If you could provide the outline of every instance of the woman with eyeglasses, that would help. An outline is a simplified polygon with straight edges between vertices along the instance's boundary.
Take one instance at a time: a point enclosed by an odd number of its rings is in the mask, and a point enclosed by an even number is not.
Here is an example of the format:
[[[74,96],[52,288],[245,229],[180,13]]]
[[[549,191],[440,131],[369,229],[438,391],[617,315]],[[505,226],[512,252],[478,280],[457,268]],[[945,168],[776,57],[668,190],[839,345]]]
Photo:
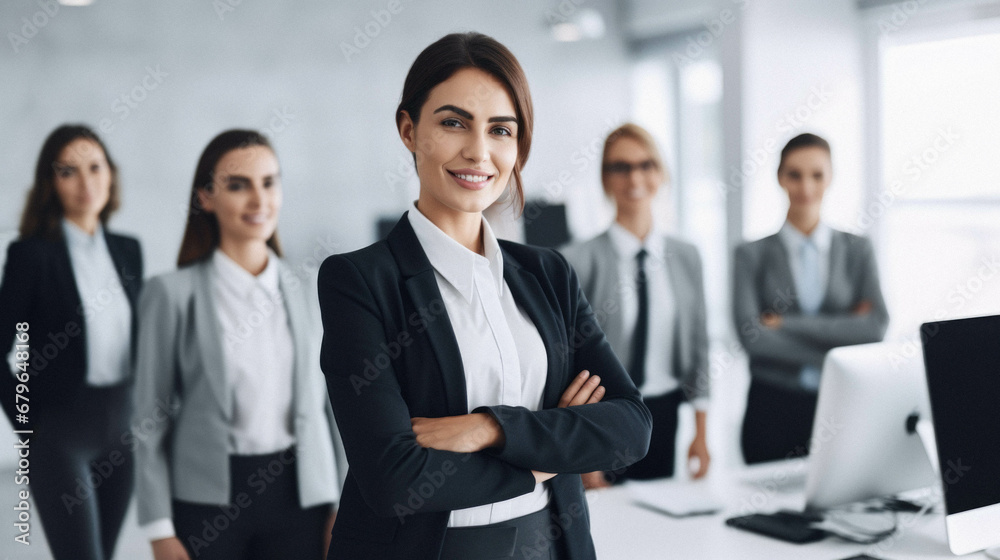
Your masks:
[[[663,233],[653,217],[653,201],[670,177],[651,135],[641,127],[629,122],[610,133],[605,142],[602,159],[602,183],[606,194],[613,200],[616,210],[615,220],[608,230],[593,239],[564,249],[564,254],[578,274],[585,293],[611,345],[627,369],[651,413],[653,422],[649,453],[633,466],[613,472],[594,472],[583,475],[586,488],[597,488],[628,479],[647,479],[673,476],[679,405],[689,401],[694,407],[696,433],[685,454],[695,479],[706,475],[710,462],[706,433],[706,412],[708,400],[708,345],[701,259],[695,246]]]

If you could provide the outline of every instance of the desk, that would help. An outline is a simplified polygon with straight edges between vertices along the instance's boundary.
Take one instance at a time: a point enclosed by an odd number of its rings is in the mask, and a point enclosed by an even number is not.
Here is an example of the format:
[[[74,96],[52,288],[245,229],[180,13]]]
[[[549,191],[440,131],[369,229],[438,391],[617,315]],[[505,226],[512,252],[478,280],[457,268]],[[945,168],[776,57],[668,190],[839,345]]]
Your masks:
[[[587,491],[593,536],[599,560],[771,560],[785,558],[808,560],[838,560],[864,553],[889,560],[932,559],[955,559],[948,549],[943,517],[939,512],[916,518],[911,514],[900,514],[898,533],[876,545],[853,544],[830,537],[817,543],[796,545],[727,526],[723,523],[727,518],[755,512],[772,512],[780,508],[801,509],[804,504],[804,485],[783,489],[768,483],[770,473],[774,475],[770,480],[779,480],[788,469],[779,464],[743,468],[727,473],[721,470],[712,473],[707,483],[715,495],[725,506],[721,513],[683,518],[673,518],[635,504],[627,487]],[[986,559],[985,552],[960,557],[970,560]],[[685,481],[666,480],[659,484],[691,484]],[[758,482],[751,484],[744,481],[749,476]]]

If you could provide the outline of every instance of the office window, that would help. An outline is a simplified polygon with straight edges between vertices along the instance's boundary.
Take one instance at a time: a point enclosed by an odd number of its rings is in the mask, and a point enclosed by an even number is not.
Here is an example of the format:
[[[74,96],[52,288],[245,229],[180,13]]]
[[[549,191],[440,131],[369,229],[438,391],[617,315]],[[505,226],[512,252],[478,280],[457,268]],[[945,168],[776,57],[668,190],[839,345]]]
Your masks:
[[[675,39],[648,50],[633,71],[633,113],[635,122],[647,128],[658,142],[671,174],[670,191],[661,195],[657,216],[672,233],[696,245],[703,260],[710,335],[717,340],[726,337],[730,314],[728,309],[729,293],[726,235],[726,189],[723,181],[722,70],[716,54],[708,51],[696,59],[675,56],[687,44],[682,40]]]
[[[1000,22],[989,33],[979,24],[975,33],[911,41],[895,39],[881,49],[882,190],[868,205],[864,219],[879,225],[883,286],[892,317],[889,336],[914,337],[921,322],[974,315],[1000,313],[1000,159],[998,155],[1000,127]]]

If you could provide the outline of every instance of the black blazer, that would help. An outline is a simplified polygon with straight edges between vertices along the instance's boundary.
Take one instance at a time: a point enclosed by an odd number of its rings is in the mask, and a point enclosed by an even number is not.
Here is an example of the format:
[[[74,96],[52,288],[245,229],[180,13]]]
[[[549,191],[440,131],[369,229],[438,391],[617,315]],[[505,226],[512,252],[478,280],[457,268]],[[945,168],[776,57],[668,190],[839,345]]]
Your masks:
[[[30,406],[29,419],[36,420],[48,407],[64,405],[73,399],[86,380],[86,330],[81,299],[77,289],[67,244],[63,239],[51,241],[32,237],[9,244],[0,291],[0,346],[6,355],[15,339],[17,323],[28,322],[30,348],[28,393]],[[110,233],[105,229],[104,237],[132,310],[132,354],[134,359],[137,326],[136,305],[142,283],[143,269],[140,245],[136,239]],[[17,380],[11,375],[0,375],[0,400],[8,417],[13,418]]]
[[[535,323],[547,350],[548,374],[544,390],[543,411],[532,412],[522,407],[494,406],[476,410],[493,414],[503,428],[506,441],[504,448],[475,453],[457,453],[420,448],[411,429],[410,417],[436,417],[469,414],[462,358],[432,267],[405,214],[386,239],[361,250],[329,257],[319,271],[319,292],[324,328],[321,363],[350,466],[333,534],[329,559],[438,559],[450,511],[509,499],[532,491],[535,484],[531,469],[561,474],[550,481],[553,513],[567,545],[567,559],[594,560],[587,504],[578,473],[622,468],[646,456],[652,420],[639,394],[605,338],[572,270],[563,257],[552,250],[499,241],[504,260],[504,277],[515,300]],[[557,409],[559,398],[572,379],[583,368],[600,375],[607,394],[601,403]]]

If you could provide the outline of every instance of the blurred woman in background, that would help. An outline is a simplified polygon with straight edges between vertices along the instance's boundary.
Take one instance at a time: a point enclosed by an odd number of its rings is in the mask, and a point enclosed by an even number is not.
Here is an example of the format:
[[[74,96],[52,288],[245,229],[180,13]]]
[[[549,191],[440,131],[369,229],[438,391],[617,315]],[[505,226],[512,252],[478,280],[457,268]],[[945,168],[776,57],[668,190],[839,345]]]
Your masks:
[[[325,554],[324,534],[329,535],[340,490],[335,454],[335,425],[317,361],[318,343],[314,319],[301,282],[283,263],[276,229],[283,196],[278,160],[267,139],[253,130],[229,130],[215,137],[201,154],[191,189],[187,222],[176,271],[150,279],[139,306],[144,321],[139,333],[135,425],[143,432],[137,449],[138,521],[150,539],[156,560],[188,559],[319,558]]]
[[[616,480],[673,477],[679,404],[690,401],[694,407],[696,432],[686,454],[694,479],[706,475],[710,461],[706,433],[706,422],[709,387],[706,312],[701,260],[696,247],[672,236],[666,236],[654,221],[652,203],[663,185],[669,182],[669,173],[649,132],[630,122],[611,132],[605,141],[602,160],[602,183],[606,194],[615,202],[616,219],[606,232],[590,240],[564,249],[564,254],[579,275],[581,286],[614,350],[628,370],[652,415],[653,423],[649,454],[629,468],[615,472],[584,474],[584,483],[587,488],[603,487]]]
[[[120,192],[117,168],[97,134],[84,125],[63,125],[52,132],[44,142],[20,225],[20,238],[9,246],[0,291],[0,343],[5,355],[16,341],[15,362],[28,364],[9,375],[0,375],[0,399],[15,429],[34,429],[31,439],[30,495],[34,500],[54,559],[109,560],[112,556],[133,488],[133,453],[125,443],[130,414],[133,361],[137,323],[135,309],[143,278],[142,252],[138,240],[106,230],[109,218],[119,206]]]
[[[822,199],[832,180],[831,146],[821,137],[806,133],[791,139],[781,152],[777,176],[790,201],[785,223],[776,234],[740,246],[735,250],[733,304],[737,335],[750,358],[751,380],[741,438],[743,457],[748,464],[807,455],[812,431],[822,364],[826,352],[835,347],[881,341],[888,324],[888,315],[881,291],[873,248],[869,239],[833,229],[821,220]]]

